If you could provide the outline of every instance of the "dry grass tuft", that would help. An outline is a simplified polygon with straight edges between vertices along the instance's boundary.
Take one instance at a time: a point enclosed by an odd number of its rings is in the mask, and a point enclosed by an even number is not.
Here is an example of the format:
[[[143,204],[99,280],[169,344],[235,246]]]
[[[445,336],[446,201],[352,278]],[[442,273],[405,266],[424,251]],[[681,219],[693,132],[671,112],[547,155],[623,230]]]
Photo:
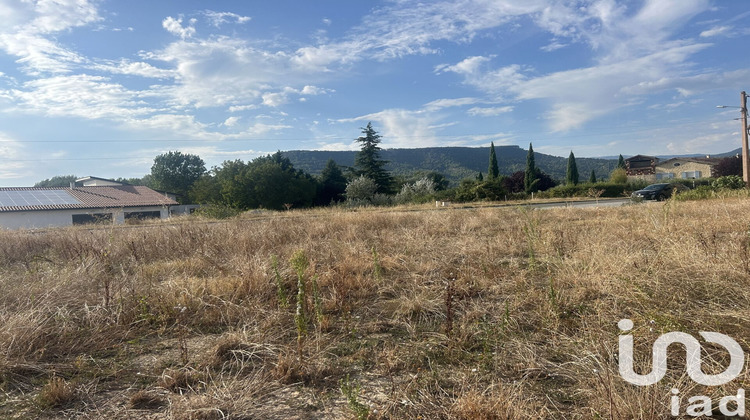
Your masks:
[[[161,387],[172,392],[181,394],[192,391],[199,391],[205,387],[205,374],[189,368],[183,368],[181,369],[170,369],[165,371],[160,378],[158,384]]]
[[[48,409],[59,409],[67,407],[78,401],[78,394],[76,388],[62,378],[58,377],[52,377],[41,389],[37,396],[36,401],[41,408]]]
[[[167,399],[163,396],[153,391],[143,390],[139,390],[129,398],[129,406],[131,409],[152,410],[159,409],[167,405],[168,403]]]

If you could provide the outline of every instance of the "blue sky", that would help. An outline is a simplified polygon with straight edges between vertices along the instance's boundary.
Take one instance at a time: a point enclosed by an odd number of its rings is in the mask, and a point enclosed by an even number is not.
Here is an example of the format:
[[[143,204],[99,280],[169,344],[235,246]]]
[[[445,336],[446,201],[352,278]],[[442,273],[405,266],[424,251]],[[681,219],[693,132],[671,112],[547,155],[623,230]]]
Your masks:
[[[246,160],[281,149],[356,150],[355,138],[370,120],[383,137],[384,148],[513,144],[526,148],[531,141],[536,151],[565,156],[572,150],[579,156],[654,154],[721,153],[740,146],[739,109],[716,109],[717,104],[739,106],[741,90],[750,90],[750,60],[746,51],[750,41],[750,3],[744,0],[651,0],[641,1],[465,0],[417,2],[409,1],[228,1],[0,0],[0,186],[24,186],[55,175],[131,177],[148,173],[155,155],[174,149],[200,155],[210,167],[232,159]]]

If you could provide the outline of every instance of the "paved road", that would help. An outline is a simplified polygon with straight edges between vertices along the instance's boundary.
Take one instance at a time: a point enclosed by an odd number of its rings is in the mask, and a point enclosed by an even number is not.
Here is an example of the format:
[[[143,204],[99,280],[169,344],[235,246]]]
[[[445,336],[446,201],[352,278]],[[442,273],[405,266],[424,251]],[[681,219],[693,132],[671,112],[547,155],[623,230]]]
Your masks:
[[[631,203],[631,199],[623,198],[621,199],[610,199],[590,200],[576,201],[560,202],[532,203],[522,204],[525,206],[536,209],[541,209],[565,207],[574,207],[578,208],[595,207],[616,207]]]
[[[497,208],[509,207],[511,208],[522,207],[536,209],[546,209],[572,207],[578,208],[597,207],[617,207],[631,203],[631,200],[627,198],[605,198],[597,200],[589,200],[567,201],[563,200],[559,201],[532,202],[519,202],[513,203],[475,206],[467,205],[453,207],[451,206],[441,207],[437,209],[445,209],[449,208],[458,209]],[[416,209],[410,211],[424,211],[424,209]]]

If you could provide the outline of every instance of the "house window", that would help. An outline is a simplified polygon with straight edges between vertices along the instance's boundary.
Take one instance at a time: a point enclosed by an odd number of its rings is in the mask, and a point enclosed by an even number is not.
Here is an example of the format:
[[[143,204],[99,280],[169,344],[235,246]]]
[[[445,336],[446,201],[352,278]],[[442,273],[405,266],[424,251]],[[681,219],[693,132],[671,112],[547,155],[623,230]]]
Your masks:
[[[674,173],[656,173],[656,180],[669,179],[671,179],[675,177]]]
[[[157,210],[158,211],[150,211],[130,212],[126,212],[124,215],[125,220],[140,220],[156,218],[157,219],[161,217],[161,213]]]
[[[676,162],[674,163],[673,164],[674,167],[678,167],[682,164],[680,162]]]
[[[72,221],[73,225],[77,225],[99,223],[112,223],[112,213],[95,213],[93,214],[76,214],[72,215]]]
[[[701,178],[701,171],[686,171],[681,174],[683,179],[697,179]]]

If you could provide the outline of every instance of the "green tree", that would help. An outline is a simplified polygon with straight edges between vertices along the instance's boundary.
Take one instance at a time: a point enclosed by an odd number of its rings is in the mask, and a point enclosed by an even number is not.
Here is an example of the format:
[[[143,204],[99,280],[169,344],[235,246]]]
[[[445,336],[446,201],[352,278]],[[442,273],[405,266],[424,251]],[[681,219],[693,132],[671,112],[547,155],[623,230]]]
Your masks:
[[[482,172],[480,171],[476,177],[476,180],[479,181],[483,181],[484,179]]]
[[[152,178],[150,174],[147,174],[140,178],[136,177],[128,178],[116,178],[115,181],[137,186],[144,186],[153,187],[152,182]]]
[[[597,181],[594,168],[593,170],[592,168],[589,179],[590,184],[591,183],[596,183]]]
[[[390,193],[393,185],[393,178],[384,167],[388,162],[380,158],[380,147],[381,137],[373,128],[371,123],[368,123],[366,127],[362,129],[362,136],[354,140],[361,144],[361,148],[355,158],[356,175],[364,176],[373,180],[377,186],[377,192],[382,193]]]
[[[40,181],[35,183],[34,187],[69,187],[70,183],[74,182],[78,178],[74,175],[65,175],[63,176],[54,176],[51,178]]]
[[[488,174],[489,179],[496,179],[499,175],[499,171],[498,162],[494,145],[494,142],[491,142],[489,159]]]
[[[218,184],[221,198],[221,203],[230,207],[241,209],[247,209],[251,208],[250,201],[250,186],[246,185],[244,175],[248,169],[248,165],[244,162],[240,160],[235,160],[231,161],[224,161],[221,167],[214,168],[215,178]]]
[[[333,159],[329,159],[321,173],[319,181],[321,187],[316,201],[322,205],[327,205],[335,201],[341,200],[346,191],[347,181],[341,169]]]
[[[289,205],[295,208],[301,208],[311,206],[316,195],[318,186],[316,180],[306,173],[300,170],[296,170],[289,159],[283,156],[280,151],[275,154],[259,157],[248,163],[244,163],[240,160],[230,161],[225,161],[220,168],[214,168],[214,177],[219,186],[220,195],[222,204],[243,210],[262,208],[278,210],[284,209]]]
[[[448,188],[450,183],[448,179],[441,173],[434,171],[429,171],[423,176],[425,177],[433,182],[435,191],[442,191]]]
[[[579,181],[579,174],[576,163],[575,156],[571,150],[567,163],[566,182],[567,185],[577,185]]]
[[[206,174],[196,181],[195,181],[188,192],[188,196],[191,202],[203,204],[216,203],[221,203],[222,199],[221,190],[221,185],[217,177],[211,174]]]
[[[524,187],[526,192],[530,193],[538,191],[539,175],[539,169],[536,167],[534,153],[532,144],[530,142],[529,149],[527,155],[526,166],[524,176]]]
[[[618,160],[617,168],[621,168],[624,169],[626,168],[626,164],[624,159],[622,155],[620,153]]]
[[[159,155],[154,159],[154,163],[151,169],[151,174],[153,187],[157,189],[172,192],[180,195],[179,200],[184,203],[188,201],[188,192],[193,183],[206,173],[205,165],[202,159],[196,155],[184,154],[178,151]]]
[[[260,207],[269,209],[280,210],[290,205],[295,208],[311,207],[317,191],[317,185],[314,179],[304,172],[295,170],[287,158],[277,159],[282,155],[278,152],[269,158],[258,158],[249,164],[244,181],[245,185],[251,185],[250,208],[256,208]]]

